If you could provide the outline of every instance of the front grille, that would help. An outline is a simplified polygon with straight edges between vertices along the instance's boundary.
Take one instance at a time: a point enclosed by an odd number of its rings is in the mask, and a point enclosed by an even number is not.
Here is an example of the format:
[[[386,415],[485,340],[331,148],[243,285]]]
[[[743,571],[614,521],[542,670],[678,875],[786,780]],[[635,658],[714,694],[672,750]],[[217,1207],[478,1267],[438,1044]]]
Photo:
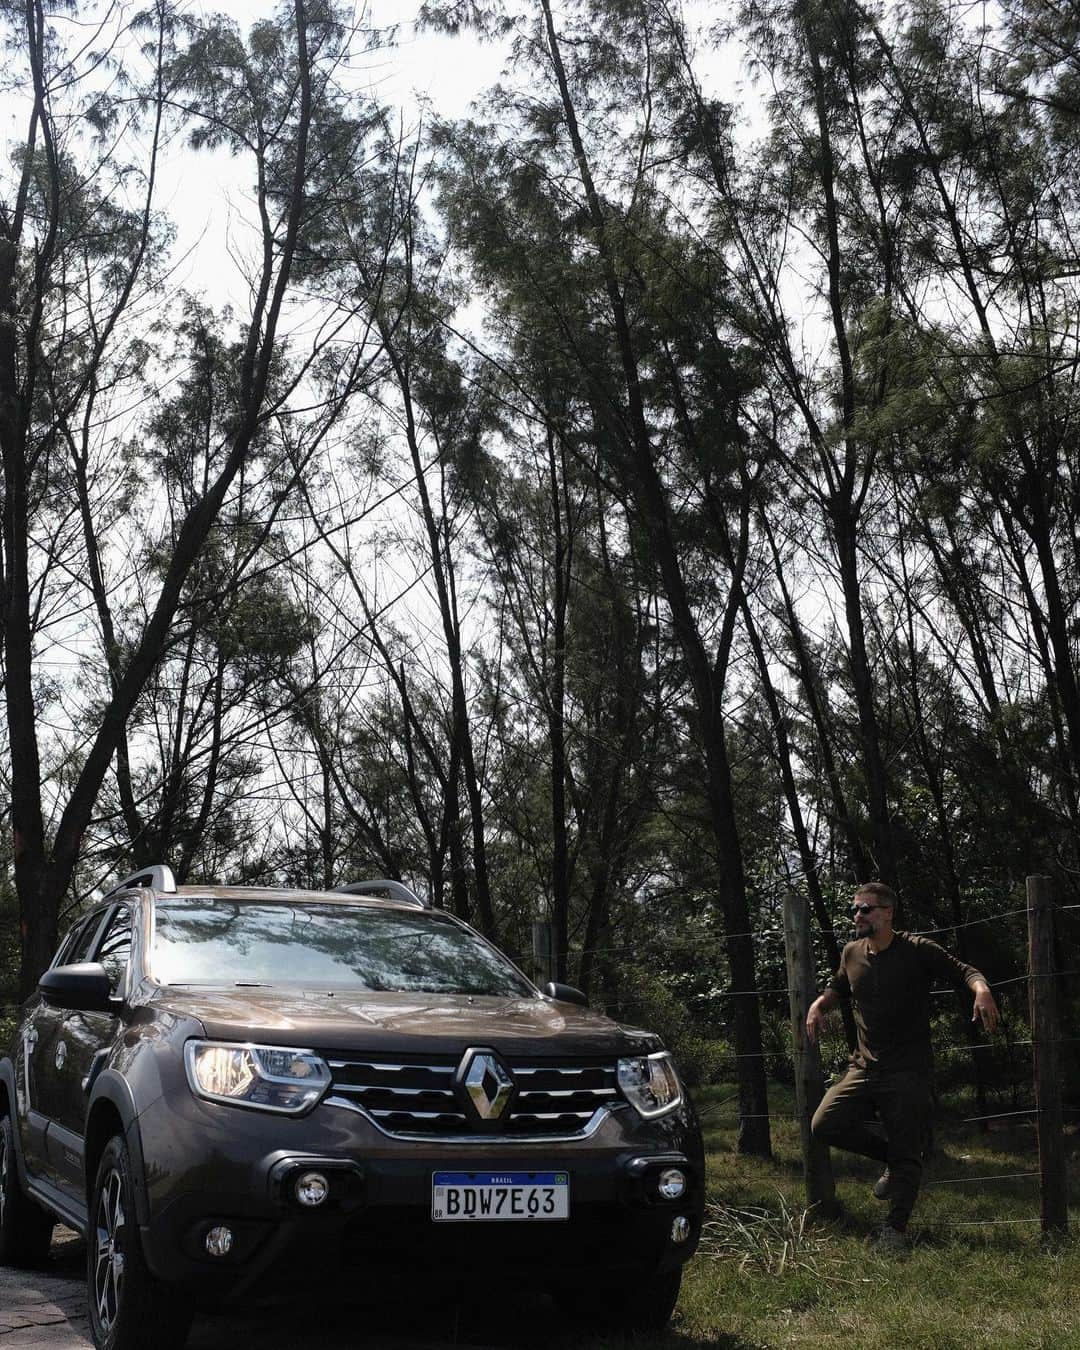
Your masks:
[[[499,1121],[482,1127],[468,1110],[454,1083],[461,1058],[429,1057],[416,1061],[326,1056],[332,1075],[331,1095],[361,1108],[389,1133],[414,1136],[485,1135],[494,1132],[504,1136],[543,1137],[583,1134],[597,1111],[620,1101],[615,1063],[593,1059],[506,1061],[516,1087],[508,1109]]]

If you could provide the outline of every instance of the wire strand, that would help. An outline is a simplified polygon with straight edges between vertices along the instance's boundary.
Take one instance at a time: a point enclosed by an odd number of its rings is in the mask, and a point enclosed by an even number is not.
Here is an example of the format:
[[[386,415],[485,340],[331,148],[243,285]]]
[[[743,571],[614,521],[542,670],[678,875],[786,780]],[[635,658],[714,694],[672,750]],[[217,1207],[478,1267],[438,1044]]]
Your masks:
[[[984,1121],[1037,1115],[1041,1114],[1041,1108],[1035,1107],[1021,1110],[994,1113],[961,1119],[963,1123],[975,1123]]]
[[[1029,909],[1024,907],[1003,911],[976,919],[934,928],[902,930],[911,936],[929,936],[957,931],[1030,913]],[[779,936],[778,932],[760,929],[710,935],[710,940],[720,947],[728,941],[740,938],[754,938],[762,941],[773,940]],[[559,953],[563,958],[575,955],[598,955],[640,951],[640,944],[625,944],[627,945],[584,948],[579,951],[569,950]],[[815,935],[830,936],[851,940],[852,927],[841,929],[814,929]],[[1080,905],[1054,906],[1059,910],[1080,909]]]
[[[945,1228],[971,1226],[980,1227],[996,1225],[1016,1225],[1039,1224],[1043,1223],[1043,1218],[1015,1218],[1011,1219],[989,1219],[962,1221],[931,1221],[918,1223],[919,1228]]]
[[[922,1182],[922,1187],[962,1184],[972,1184],[977,1182],[996,1181],[1008,1179],[1028,1178],[1042,1175],[1038,1170],[1030,1171],[1001,1174],[993,1174],[984,1176],[956,1177],[926,1181]]]

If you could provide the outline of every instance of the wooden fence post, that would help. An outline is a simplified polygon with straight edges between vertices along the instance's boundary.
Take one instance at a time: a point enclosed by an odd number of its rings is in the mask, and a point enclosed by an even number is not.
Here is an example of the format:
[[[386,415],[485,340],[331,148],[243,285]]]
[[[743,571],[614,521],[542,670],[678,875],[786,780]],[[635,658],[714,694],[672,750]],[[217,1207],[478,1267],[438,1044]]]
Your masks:
[[[784,929],[789,1003],[792,1025],[796,1107],[801,1136],[807,1204],[829,1218],[838,1212],[829,1148],[811,1138],[810,1121],[824,1093],[823,1074],[818,1050],[807,1038],[805,1024],[808,1007],[817,995],[812,953],[809,910],[804,899],[789,891],[784,900]]]
[[[555,980],[555,958],[554,925],[548,920],[534,920],[532,926],[533,959],[537,982],[542,990],[546,983]]]
[[[1029,990],[1034,1066],[1034,1079],[1040,1176],[1042,1229],[1045,1235],[1067,1233],[1068,1224],[1059,1047],[1060,1027],[1058,1019],[1056,977],[1054,961],[1054,920],[1050,877],[1030,875],[1027,880],[1029,943]]]

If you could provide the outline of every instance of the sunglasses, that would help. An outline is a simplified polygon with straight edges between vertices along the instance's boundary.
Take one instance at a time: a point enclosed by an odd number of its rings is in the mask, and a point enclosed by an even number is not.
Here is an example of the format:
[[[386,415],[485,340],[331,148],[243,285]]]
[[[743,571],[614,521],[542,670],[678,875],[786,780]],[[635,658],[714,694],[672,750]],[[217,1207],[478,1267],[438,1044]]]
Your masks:
[[[850,908],[853,915],[865,915],[876,909],[887,908],[885,906],[863,903],[855,904]]]

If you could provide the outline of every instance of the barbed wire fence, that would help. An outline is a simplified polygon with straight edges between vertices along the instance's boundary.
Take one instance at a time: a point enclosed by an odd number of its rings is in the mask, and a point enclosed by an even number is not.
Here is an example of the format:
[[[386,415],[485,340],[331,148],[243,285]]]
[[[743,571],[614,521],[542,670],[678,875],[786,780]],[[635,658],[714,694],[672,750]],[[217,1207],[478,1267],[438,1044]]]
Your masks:
[[[986,1124],[1003,1121],[1034,1123],[1038,1147],[1036,1169],[936,1179],[926,1184],[938,1186],[964,1185],[1039,1177],[1040,1209],[1039,1217],[978,1220],[948,1220],[926,1225],[933,1227],[973,1227],[982,1224],[1040,1224],[1045,1234],[1063,1235],[1068,1229],[1067,1188],[1059,1046],[1080,1041],[1080,1037],[1062,1037],[1057,1005],[1058,985],[1063,977],[1080,972],[1055,969],[1055,916],[1080,907],[1053,905],[1050,878],[1035,876],[1027,878],[1027,907],[971,920],[965,928],[1024,915],[1028,926],[1028,968],[1026,974],[992,983],[995,991],[1025,983],[1029,1000],[1030,1038],[1009,1038],[1004,1044],[1010,1051],[1021,1048],[1031,1052],[1034,1106],[965,1116],[963,1124]],[[825,1090],[819,1049],[808,1041],[805,1028],[807,1011],[816,996],[809,909],[793,892],[785,902],[785,947],[795,1070],[796,1118],[800,1126],[807,1202],[826,1214],[836,1210],[835,1189],[828,1148],[812,1138],[810,1122]],[[1001,1042],[955,1046],[972,1054],[1004,1048]],[[950,990],[934,990],[935,995],[949,994]],[[954,931],[949,925],[937,932]]]
[[[962,922],[913,931],[920,936],[940,936],[1023,917],[1028,927],[1028,968],[1024,974],[990,982],[994,993],[1026,987],[1031,1035],[978,1042],[955,1041],[950,1048],[955,1052],[974,1056],[1007,1052],[1014,1070],[1017,1050],[1031,1055],[1026,1073],[1035,1104],[1029,1108],[1014,1105],[1009,1109],[962,1116],[961,1124],[986,1126],[998,1122],[1034,1124],[1038,1148],[1036,1169],[934,1179],[925,1186],[958,1186],[1039,1178],[1039,1216],[927,1222],[923,1227],[960,1228],[990,1225],[1040,1225],[1049,1236],[1068,1232],[1067,1181],[1059,1046],[1080,1044],[1080,1036],[1062,1036],[1057,1004],[1059,984],[1068,977],[1080,975],[1080,968],[1057,970],[1054,955],[1057,918],[1080,920],[1080,905],[1054,905],[1050,877],[1032,876],[1026,879],[1027,904]],[[806,1041],[805,1017],[818,989],[809,907],[803,898],[791,893],[785,899],[783,943],[788,983],[745,989],[715,991],[714,997],[724,999],[788,996],[796,1095],[796,1111],[752,1114],[736,1110],[725,1116],[710,1113],[710,1121],[738,1124],[750,1119],[789,1119],[800,1125],[807,1203],[825,1215],[836,1210],[835,1187],[828,1148],[813,1139],[809,1124],[824,1092],[824,1077],[819,1050]],[[541,974],[554,966],[550,924],[539,923],[534,926],[534,958]],[[718,954],[731,936],[777,941],[780,934],[758,930],[717,937]],[[730,1055],[730,1059],[777,1057],[774,1048]],[[851,930],[817,930],[817,935],[850,941]],[[594,954],[640,951],[639,945],[596,948]],[[931,997],[956,996],[953,989],[933,989]],[[722,1108],[738,1096],[734,1094],[716,1105]]]

